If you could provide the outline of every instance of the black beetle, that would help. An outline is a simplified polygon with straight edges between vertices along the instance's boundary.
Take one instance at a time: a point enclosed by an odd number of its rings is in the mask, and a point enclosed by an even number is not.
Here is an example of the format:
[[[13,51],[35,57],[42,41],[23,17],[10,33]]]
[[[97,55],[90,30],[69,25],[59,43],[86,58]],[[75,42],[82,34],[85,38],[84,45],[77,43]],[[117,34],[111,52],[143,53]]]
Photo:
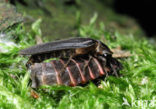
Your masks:
[[[25,55],[31,55],[31,56],[27,64],[28,65],[30,65],[36,62],[41,62],[46,59],[53,58],[69,58],[69,60],[76,56],[83,55],[87,54],[93,56],[93,57],[97,57],[97,55],[103,56],[105,57],[109,55],[110,57],[112,54],[111,50],[105,45],[105,44],[98,40],[96,40],[89,38],[72,38],[70,39],[62,40],[46,43],[37,45],[20,51],[20,54]],[[67,63],[69,63],[68,61]]]
[[[94,80],[102,76],[114,75],[118,76],[118,71],[122,69],[122,66],[120,62],[116,59],[112,57],[112,53],[111,51],[105,44],[98,40],[96,40],[89,38],[70,38],[72,39],[61,40],[47,43],[34,46],[20,51],[20,54],[27,55],[32,55],[27,63],[27,67],[31,70],[31,73],[32,87],[36,88],[42,85],[51,85],[56,84],[74,86],[86,83],[91,80]],[[45,60],[50,58],[60,58],[57,60],[53,60],[49,62],[42,62]]]

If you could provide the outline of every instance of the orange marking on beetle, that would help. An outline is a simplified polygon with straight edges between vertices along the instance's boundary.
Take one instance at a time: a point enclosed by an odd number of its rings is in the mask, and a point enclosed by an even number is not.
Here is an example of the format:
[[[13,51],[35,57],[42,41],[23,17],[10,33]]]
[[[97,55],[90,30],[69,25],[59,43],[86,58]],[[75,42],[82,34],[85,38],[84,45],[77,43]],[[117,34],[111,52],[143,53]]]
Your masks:
[[[76,65],[79,71],[80,75],[82,79],[82,83],[86,83],[86,78],[84,76],[80,67],[80,64],[73,59],[71,59]]]
[[[93,58],[94,61],[97,65],[98,66],[100,75],[104,75],[105,73],[102,68],[100,64],[97,59]]]
[[[91,78],[91,79],[95,79],[95,76],[90,67],[89,64],[88,60],[84,60],[86,64],[87,63],[88,64],[87,67],[88,65],[89,74]]]
[[[73,76],[71,71],[70,70],[70,69],[67,65],[66,69],[69,75],[71,82],[71,86],[76,86],[77,85],[76,81]],[[60,62],[64,65],[65,65],[64,61],[60,59]]]
[[[95,79],[95,76],[92,71],[90,67],[88,65],[88,68],[91,79]]]
[[[53,62],[52,60],[51,63],[56,73],[56,79],[58,84],[61,85],[62,85],[62,81],[60,76],[60,72],[58,72],[56,68],[54,63]]]

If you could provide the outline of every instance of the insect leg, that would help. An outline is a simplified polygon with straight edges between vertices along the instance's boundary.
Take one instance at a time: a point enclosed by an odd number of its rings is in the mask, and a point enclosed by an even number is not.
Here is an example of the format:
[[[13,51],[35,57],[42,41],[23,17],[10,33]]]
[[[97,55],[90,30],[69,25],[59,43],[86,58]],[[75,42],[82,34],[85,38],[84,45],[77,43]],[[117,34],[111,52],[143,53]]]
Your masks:
[[[98,56],[98,60],[99,59],[102,61],[103,67],[107,66],[106,65],[106,61],[105,57],[101,56]],[[106,77],[108,77],[108,72],[104,69],[106,68],[103,68],[104,72],[106,73]]]
[[[90,55],[89,54],[89,59],[85,64],[83,68],[83,72],[85,72],[85,70],[87,67],[89,63],[93,57]]]
[[[67,67],[70,62],[74,56],[75,55],[71,55],[68,60],[65,64],[63,68],[62,68],[60,72],[64,72],[66,67]]]
[[[114,68],[114,67],[111,63],[110,66],[113,71],[113,75],[114,73],[116,77],[120,77],[119,76],[117,72],[116,68]]]
[[[29,67],[34,64],[34,58],[31,56],[27,62],[26,65],[27,68],[31,68]]]
[[[118,73],[119,72],[117,71],[122,69],[122,65],[114,58],[109,58],[109,62],[108,60],[110,68],[112,69],[113,73],[116,77],[119,77]]]

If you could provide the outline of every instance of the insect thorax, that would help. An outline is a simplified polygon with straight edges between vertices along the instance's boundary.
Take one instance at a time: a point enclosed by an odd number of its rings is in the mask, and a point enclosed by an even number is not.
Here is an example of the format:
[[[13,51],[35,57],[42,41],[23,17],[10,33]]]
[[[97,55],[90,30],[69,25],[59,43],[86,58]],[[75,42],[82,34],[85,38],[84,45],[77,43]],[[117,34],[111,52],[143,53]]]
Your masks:
[[[72,55],[74,55],[75,51],[74,49],[67,49],[65,50],[60,50],[54,51],[47,53],[38,54],[32,55],[29,59],[27,63],[27,65],[30,64],[31,65],[35,63],[39,63],[44,61],[45,60],[52,58],[68,58]]]

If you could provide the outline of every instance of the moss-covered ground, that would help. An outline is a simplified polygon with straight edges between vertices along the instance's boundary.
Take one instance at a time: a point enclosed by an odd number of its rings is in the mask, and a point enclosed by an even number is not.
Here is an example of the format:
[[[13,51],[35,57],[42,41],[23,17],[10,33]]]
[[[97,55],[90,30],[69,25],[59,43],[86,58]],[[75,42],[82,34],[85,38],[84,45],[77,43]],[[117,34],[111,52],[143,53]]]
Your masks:
[[[25,64],[29,57],[23,57],[18,54],[19,50],[30,46],[35,45],[35,35],[41,35],[40,30],[37,24],[32,27],[29,31],[25,29],[25,26],[21,25],[10,30],[6,33],[2,34],[1,32],[1,37],[3,36],[7,37],[11,36],[11,37],[6,44],[4,41],[0,41],[0,45],[2,49],[0,53],[0,109],[54,109],[52,108],[64,109],[122,109],[120,108],[127,109],[131,108],[134,109],[145,109],[149,108],[151,109],[156,107],[156,58],[156,48],[149,39],[142,36],[135,36],[132,34],[125,35],[118,32],[118,29],[114,32],[110,32],[105,29],[105,25],[101,22],[97,30],[95,23],[96,16],[94,16],[88,25],[80,25],[77,31],[78,31],[81,37],[85,37],[86,36],[103,41],[105,43],[111,48],[115,48],[119,46],[124,50],[127,50],[131,52],[132,56],[119,61],[123,64],[123,70],[119,72],[122,76],[117,78],[117,77],[110,76],[101,81],[102,88],[99,88],[91,82],[84,87],[76,86],[78,87],[52,86],[45,86],[35,90],[39,97],[38,99],[31,97],[31,83],[29,75],[31,73],[26,69]]]

